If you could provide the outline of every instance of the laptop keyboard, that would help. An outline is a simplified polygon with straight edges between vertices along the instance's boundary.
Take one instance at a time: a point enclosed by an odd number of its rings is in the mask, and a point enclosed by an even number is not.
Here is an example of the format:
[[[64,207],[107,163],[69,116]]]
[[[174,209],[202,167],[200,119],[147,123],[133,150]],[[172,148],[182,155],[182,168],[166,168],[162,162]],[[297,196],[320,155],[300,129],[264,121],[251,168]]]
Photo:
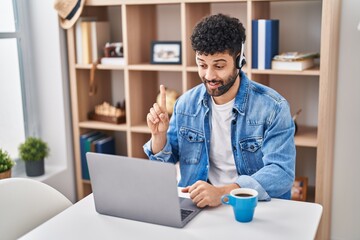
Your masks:
[[[181,221],[182,221],[188,217],[193,211],[191,210],[181,209]]]

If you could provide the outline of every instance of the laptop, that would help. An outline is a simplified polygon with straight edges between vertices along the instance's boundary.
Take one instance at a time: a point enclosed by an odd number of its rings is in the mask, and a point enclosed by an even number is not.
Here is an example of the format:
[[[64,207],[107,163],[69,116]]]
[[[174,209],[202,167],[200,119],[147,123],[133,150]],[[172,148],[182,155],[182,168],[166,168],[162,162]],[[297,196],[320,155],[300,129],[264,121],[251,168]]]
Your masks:
[[[95,204],[96,211],[101,214],[167,226],[182,228],[202,210],[195,205],[190,199],[178,197],[176,173],[176,168],[174,164],[122,156],[88,152],[86,154]]]

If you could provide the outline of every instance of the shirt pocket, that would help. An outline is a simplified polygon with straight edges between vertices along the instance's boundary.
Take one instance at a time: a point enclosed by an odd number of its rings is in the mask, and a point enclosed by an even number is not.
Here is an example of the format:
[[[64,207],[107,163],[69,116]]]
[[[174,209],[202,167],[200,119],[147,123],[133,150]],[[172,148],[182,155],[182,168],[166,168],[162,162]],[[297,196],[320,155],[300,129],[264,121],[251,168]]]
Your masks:
[[[240,141],[240,147],[242,156],[244,163],[245,169],[248,175],[252,175],[264,166],[262,159],[263,155],[261,149],[263,141],[263,137],[250,137],[252,138],[247,138]]]
[[[179,131],[179,137],[180,135],[179,144],[179,149],[180,161],[186,164],[195,164],[199,163],[200,158],[202,151],[205,139],[203,133],[199,131],[185,127],[181,127]]]

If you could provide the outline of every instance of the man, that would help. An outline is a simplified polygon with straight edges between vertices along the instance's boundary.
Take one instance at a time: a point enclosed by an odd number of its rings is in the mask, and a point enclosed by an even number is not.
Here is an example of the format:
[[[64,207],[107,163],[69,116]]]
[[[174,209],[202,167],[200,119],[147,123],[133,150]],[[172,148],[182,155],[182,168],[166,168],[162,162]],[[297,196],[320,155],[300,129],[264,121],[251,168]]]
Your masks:
[[[220,199],[223,194],[228,193],[233,189],[243,187],[256,189],[259,193],[259,200],[269,200],[273,197],[289,199],[294,178],[295,160],[294,126],[287,101],[275,91],[270,88],[249,80],[241,69],[244,62],[243,47],[245,40],[245,29],[238,19],[220,14],[216,14],[205,18],[196,25],[191,37],[192,47],[196,54],[196,60],[199,75],[203,83],[184,93],[177,101],[170,122],[166,109],[166,94],[164,86],[160,86],[161,104],[155,103],[147,116],[147,123],[151,131],[151,140],[144,145],[144,150],[151,160],[175,163],[180,162],[181,179],[178,186],[184,187],[183,192],[188,192],[192,200],[198,207],[217,206],[221,204]]]

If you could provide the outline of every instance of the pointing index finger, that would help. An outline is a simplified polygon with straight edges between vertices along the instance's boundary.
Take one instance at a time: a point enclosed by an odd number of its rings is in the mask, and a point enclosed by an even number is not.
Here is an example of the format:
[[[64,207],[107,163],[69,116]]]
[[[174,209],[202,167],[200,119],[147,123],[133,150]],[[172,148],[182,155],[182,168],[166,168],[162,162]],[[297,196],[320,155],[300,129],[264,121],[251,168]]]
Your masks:
[[[166,107],[166,90],[164,85],[160,85],[160,106],[162,111],[166,112],[167,108]]]

